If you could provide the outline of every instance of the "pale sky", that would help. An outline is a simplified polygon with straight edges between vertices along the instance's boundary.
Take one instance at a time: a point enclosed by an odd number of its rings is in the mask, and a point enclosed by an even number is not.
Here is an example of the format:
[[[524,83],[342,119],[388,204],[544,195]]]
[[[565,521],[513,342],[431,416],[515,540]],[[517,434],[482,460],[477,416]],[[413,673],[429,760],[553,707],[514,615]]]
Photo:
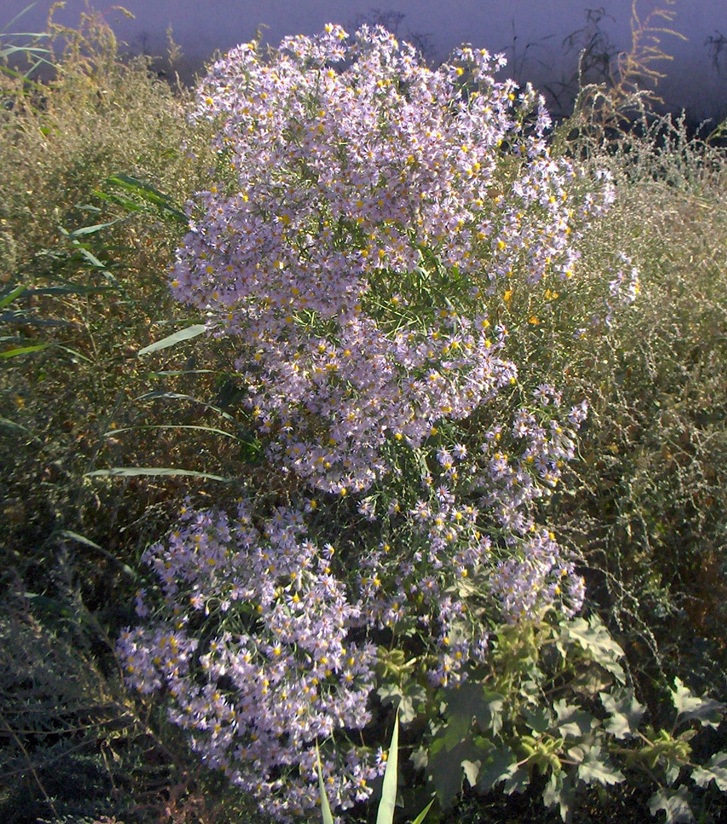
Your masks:
[[[165,52],[165,31],[170,24],[184,55],[181,71],[189,76],[217,49],[224,50],[252,38],[258,26],[263,25],[267,41],[275,46],[284,35],[319,31],[326,22],[338,22],[352,30],[361,20],[386,22],[401,39],[409,39],[424,47],[434,61],[442,60],[452,48],[466,41],[495,52],[504,51],[510,61],[507,71],[521,81],[531,80],[540,88],[557,92],[573,78],[578,52],[590,40],[613,54],[630,46],[631,0],[442,0],[226,0],[153,0],[122,0],[122,5],[135,15],[133,20],[114,10],[115,3],[99,0],[95,4],[129,48],[154,54]],[[654,7],[670,7],[676,14],[671,26],[689,39],[683,40],[666,33],[659,34],[663,49],[674,57],[673,61],[654,66],[667,74],[659,90],[673,109],[687,107],[698,117],[727,113],[727,2],[723,0],[673,0],[638,0],[637,7],[643,20]],[[40,0],[12,26],[11,31],[42,31],[52,0]],[[0,29],[27,6],[30,0],[0,0]],[[67,0],[65,8],[56,15],[60,22],[76,25],[85,0]],[[586,9],[603,7],[605,14],[589,22]],[[668,25],[657,18],[654,25]]]

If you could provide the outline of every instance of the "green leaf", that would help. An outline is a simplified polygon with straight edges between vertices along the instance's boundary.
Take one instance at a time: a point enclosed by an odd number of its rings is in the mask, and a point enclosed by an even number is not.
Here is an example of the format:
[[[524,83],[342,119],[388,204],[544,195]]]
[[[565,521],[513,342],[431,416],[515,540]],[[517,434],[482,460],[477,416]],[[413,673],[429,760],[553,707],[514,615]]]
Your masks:
[[[102,547],[84,536],[69,530],[61,530],[59,534],[62,537],[70,539],[95,550],[99,552],[122,569],[127,576],[135,579],[139,577],[137,573],[128,565],[124,563]]]
[[[133,431],[169,429],[197,430],[209,432],[214,434],[221,435],[234,440],[241,440],[236,435],[216,428],[199,425],[180,425],[168,424],[166,425],[142,425],[109,430],[104,433],[104,437],[113,437],[118,434]]]
[[[600,744],[595,744],[589,751],[585,760],[577,767],[577,774],[580,779],[589,784],[596,782],[605,786],[616,784],[626,780],[620,770],[614,768],[610,763],[607,756],[602,754]]]
[[[418,717],[417,705],[421,705],[426,698],[426,691],[421,687],[413,683],[406,687],[405,692],[399,704],[399,717],[400,723],[405,725],[414,721]]]
[[[168,195],[164,194],[149,184],[127,174],[115,174],[106,179],[106,183],[120,187],[131,193],[136,195],[146,202],[177,219],[181,223],[188,225],[187,215],[176,206]]]
[[[200,405],[217,413],[227,420],[236,423],[235,418],[231,415],[218,407],[189,395],[177,393],[160,391],[151,391],[135,398],[136,401],[152,399],[161,399],[184,400],[190,401]]]
[[[587,621],[579,617],[561,623],[560,647],[566,639],[575,641],[592,656],[593,660],[623,683],[625,679],[625,672],[618,660],[624,657],[623,649],[611,636],[608,630],[598,616],[594,614]]]
[[[543,792],[543,803],[549,808],[558,805],[561,817],[564,822],[569,820],[575,795],[573,784],[569,777],[562,772],[551,772],[549,776],[547,784]]]
[[[505,779],[503,790],[508,796],[516,792],[521,793],[526,791],[530,783],[530,774],[529,770],[522,767],[519,767],[515,764],[508,769]]]
[[[22,285],[16,287],[9,292],[0,299],[0,309],[4,308],[11,304],[15,299],[21,295],[26,291],[26,287]]]
[[[447,808],[461,791],[463,776],[463,762],[476,760],[481,753],[472,741],[468,739],[460,742],[450,750],[445,747],[443,738],[437,738],[430,747],[429,754],[428,771],[431,776],[439,802],[442,808]]]
[[[72,239],[96,233],[105,229],[109,228],[127,218],[123,217],[121,218],[117,218],[109,222],[79,228],[70,232],[64,232],[67,236]]]
[[[435,799],[433,798],[426,806],[416,817],[411,824],[421,824],[424,820],[429,812],[433,804]]]
[[[18,423],[6,418],[0,417],[0,426],[15,430],[19,430],[27,433],[33,437],[34,439],[38,440],[37,436],[35,436],[33,432],[26,427]]]
[[[691,776],[698,786],[702,787],[706,787],[710,781],[714,781],[718,788],[723,792],[727,792],[727,752],[718,752],[713,755],[707,763],[694,769]]]
[[[449,717],[448,723],[445,725],[442,739],[446,750],[450,751],[468,737],[472,721],[472,716],[470,716],[456,714]]]
[[[50,344],[48,343],[44,343],[22,347],[18,347],[0,352],[0,359],[7,359],[43,350],[47,348]]]
[[[683,765],[680,761],[673,757],[669,757],[665,755],[662,760],[665,778],[667,785],[673,785],[677,780],[681,774]]]
[[[553,721],[549,708],[546,706],[538,706],[536,707],[528,707],[524,710],[523,715],[528,726],[533,732],[542,733],[551,728]]]
[[[377,813],[376,824],[393,824],[397,795],[398,757],[399,719],[396,713],[394,724],[383,781],[382,794]]]
[[[388,682],[381,685],[377,690],[377,694],[384,704],[397,704],[403,697],[403,689],[397,684],[392,682]]]
[[[576,738],[587,734],[596,723],[593,716],[576,705],[571,705],[562,699],[552,704],[555,710],[558,718],[556,726],[562,736],[570,736]]]
[[[84,477],[123,477],[146,476],[182,476],[197,477],[226,483],[234,481],[233,479],[202,472],[182,469],[170,468],[136,467],[113,467],[113,468],[102,470],[97,470],[85,473]]]
[[[645,706],[639,703],[635,698],[632,690],[618,689],[611,693],[601,692],[599,696],[604,707],[609,714],[604,726],[607,731],[618,739],[623,739],[635,735],[645,711]]]
[[[170,347],[182,341],[196,337],[207,331],[207,327],[203,324],[195,324],[166,337],[139,350],[137,354],[139,356],[151,353],[166,348]]]
[[[322,818],[324,824],[334,824],[334,820],[325,788],[318,745],[316,742],[317,770],[318,776]]]
[[[693,719],[698,720],[701,725],[716,728],[720,723],[724,714],[725,705],[709,698],[700,698],[692,693],[679,678],[675,678],[675,688],[671,693],[673,702],[678,714],[684,720]]]
[[[501,694],[488,690],[480,683],[474,680],[468,680],[457,687],[446,691],[444,700],[447,706],[445,715],[449,723],[458,729],[468,731],[474,718],[482,732],[490,732],[495,735],[499,732],[502,726],[502,710],[505,698]]]
[[[694,816],[689,805],[689,796],[687,788],[683,786],[675,790],[661,788],[650,798],[648,806],[653,817],[662,809],[666,815],[666,824],[678,824],[682,822],[691,822],[695,820]]]
[[[501,781],[505,780],[517,766],[517,758],[511,749],[505,744],[494,746],[483,760],[479,771],[478,788],[481,792],[486,793],[494,787]]]

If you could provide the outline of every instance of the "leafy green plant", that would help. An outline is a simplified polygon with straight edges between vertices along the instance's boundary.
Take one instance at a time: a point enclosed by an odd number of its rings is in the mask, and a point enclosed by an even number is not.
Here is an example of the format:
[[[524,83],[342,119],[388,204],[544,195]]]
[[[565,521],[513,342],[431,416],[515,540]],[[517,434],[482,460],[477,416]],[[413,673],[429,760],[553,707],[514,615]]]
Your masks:
[[[678,678],[670,694],[675,713],[668,728],[642,724],[646,711],[626,682],[623,652],[597,617],[565,621],[506,628],[497,633],[490,672],[476,673],[461,686],[442,692],[442,715],[432,721],[429,742],[419,753],[417,763],[425,766],[441,806],[449,807],[461,791],[463,781],[484,794],[501,785],[506,794],[525,792],[536,780],[542,787],[542,800],[547,807],[557,806],[564,821],[571,821],[588,786],[612,787],[625,781],[653,783],[649,805],[652,815],[665,810],[668,822],[694,820],[691,810],[692,789],[687,779],[704,788],[713,780],[718,789],[725,790],[727,752],[716,753],[703,765],[694,761],[692,740],[698,731],[694,726],[717,728],[726,708],[717,701],[696,697]]]

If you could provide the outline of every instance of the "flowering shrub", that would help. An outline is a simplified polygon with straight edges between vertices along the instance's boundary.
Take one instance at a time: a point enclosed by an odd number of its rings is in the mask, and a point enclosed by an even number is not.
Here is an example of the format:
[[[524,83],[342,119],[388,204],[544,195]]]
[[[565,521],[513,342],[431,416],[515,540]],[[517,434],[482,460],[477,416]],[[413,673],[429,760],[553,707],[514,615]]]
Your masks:
[[[125,632],[118,643],[129,683],[145,694],[166,687],[172,721],[190,732],[191,741],[209,767],[221,769],[234,783],[256,795],[262,807],[283,820],[317,804],[315,744],[342,730],[361,730],[371,718],[366,702],[373,687],[374,650],[370,644],[349,640],[348,633],[359,617],[359,608],[348,601],[340,581],[331,574],[332,546],[319,550],[306,536],[300,515],[281,508],[258,530],[252,524],[248,504],[241,504],[233,524],[223,514],[188,510],[167,542],[150,546],[142,559],[157,572],[165,604],[163,615],[149,627]],[[324,772],[329,777],[328,792],[344,809],[370,796],[369,781],[381,771],[371,755],[350,746],[346,755],[324,761]],[[147,608],[142,596],[137,608],[143,615]],[[197,653],[193,676],[189,659]]]
[[[517,365],[506,357],[509,332],[496,318],[498,297],[515,278],[534,290],[569,280],[576,273],[581,227],[608,206],[612,190],[584,181],[568,161],[551,157],[543,135],[550,122],[539,97],[491,75],[504,61],[466,47],[434,72],[383,29],[362,27],[353,40],[337,25],[316,38],[289,37],[269,60],[261,60],[255,44],[240,46],[214,65],[201,87],[197,116],[219,123],[220,180],[190,206],[192,222],[172,275],[175,296],[206,311],[214,334],[234,337],[247,410],[267,450],[269,465],[289,476],[285,506],[266,512],[262,496],[246,498],[234,522],[220,513],[188,511],[167,543],[150,547],[145,556],[159,580],[161,598],[148,627],[127,631],[119,644],[129,683],[145,693],[166,689],[172,721],[187,729],[205,761],[257,796],[261,807],[285,821],[317,803],[315,744],[320,741],[328,793],[342,809],[369,797],[371,780],[382,771],[374,697],[401,703],[403,724],[415,717],[437,718],[440,691],[463,685],[489,658],[492,629],[573,617],[583,605],[583,584],[573,561],[539,518],[540,504],[558,484],[587,411],[585,402],[563,408],[560,390],[548,384],[520,386]],[[138,614],[147,620],[153,607],[141,597]]]
[[[568,162],[550,157],[543,135],[550,122],[541,100],[529,87],[519,94],[512,81],[496,82],[490,73],[504,62],[483,50],[459,49],[453,62],[433,72],[420,64],[413,49],[380,28],[362,27],[352,45],[342,28],[330,25],[322,36],[286,38],[272,60],[261,60],[254,44],[242,45],[213,66],[201,89],[198,117],[219,118],[218,146],[231,167],[233,179],[200,194],[192,227],[179,254],[172,281],[176,297],[205,309],[217,334],[234,335],[241,345],[238,368],[248,387],[248,406],[261,432],[269,438],[269,457],[317,488],[343,493],[365,490],[392,469],[384,447],[391,439],[420,447],[440,418],[463,420],[517,378],[517,367],[502,356],[506,330],[491,327],[485,301],[507,277],[524,270],[528,283],[572,276],[578,255],[574,245],[582,219],[598,213],[612,195],[575,202],[577,173]]]

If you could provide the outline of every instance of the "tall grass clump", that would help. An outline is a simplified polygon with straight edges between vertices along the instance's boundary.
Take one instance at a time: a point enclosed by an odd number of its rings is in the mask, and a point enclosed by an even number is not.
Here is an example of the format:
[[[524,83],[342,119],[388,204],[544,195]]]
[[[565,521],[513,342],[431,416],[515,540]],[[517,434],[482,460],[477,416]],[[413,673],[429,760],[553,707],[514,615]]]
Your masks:
[[[651,119],[629,133],[609,108],[583,106],[555,132],[539,95],[496,76],[503,59],[465,46],[435,70],[381,27],[363,26],[352,36],[334,24],[315,37],[291,37],[265,56],[253,41],[214,62],[193,97],[160,84],[145,61],[122,61],[110,30],[87,14],[79,32],[53,30],[67,43],[43,92],[17,78],[2,114],[1,150],[18,161],[0,187],[5,261],[0,289],[2,382],[3,533],[0,720],[6,778],[0,788],[0,814],[12,820],[240,821],[371,820],[374,813],[432,820],[633,821],[634,811],[669,821],[720,821],[727,782],[722,720],[724,685],[722,569],[724,545],[724,243],[724,156],[687,136],[682,123]]]
[[[113,438],[109,430],[154,423],[145,418],[151,403],[132,421],[131,399],[150,389],[134,356],[138,349],[166,333],[175,318],[164,275],[187,219],[175,205],[197,189],[215,161],[186,121],[186,99],[155,78],[145,60],[121,61],[112,32],[93,16],[85,16],[78,31],[54,30],[65,46],[55,59],[55,75],[39,90],[17,79],[7,93],[7,103],[0,116],[0,152],[6,160],[0,187],[0,272],[4,344],[2,381],[3,463],[8,469],[2,480],[8,546],[35,543],[40,556],[65,528],[109,547],[106,536],[118,534],[116,514],[128,505],[143,518],[145,506],[136,509],[133,496],[123,503],[109,500],[98,486],[92,491],[81,480],[101,456],[122,452],[129,442]],[[154,432],[140,448],[149,462],[165,440]],[[122,465],[141,461],[129,455],[117,459]]]
[[[583,254],[595,272],[598,260],[617,240],[639,268],[639,294],[631,310],[616,317],[596,334],[586,331],[587,349],[563,342],[569,362],[560,366],[589,376],[593,418],[583,440],[583,459],[576,470],[582,490],[590,490],[588,497],[579,497],[573,530],[580,533],[604,588],[611,591],[613,609],[637,648],[649,647],[652,655],[640,657],[643,666],[657,667],[668,659],[683,674],[724,694],[724,650],[722,641],[725,526],[724,415],[725,272],[719,258],[727,240],[725,217],[725,171],[724,152],[688,135],[684,121],[658,117],[617,141],[587,147],[594,164],[612,171],[619,195],[613,210],[590,239],[595,243]]]
[[[85,14],[77,31],[52,28],[41,42],[54,69],[51,77],[2,75],[0,122],[0,338],[0,408],[2,632],[0,819],[16,822],[126,811],[135,804],[152,816],[165,805],[179,810],[191,791],[190,809],[204,810],[206,802],[193,794],[194,783],[171,739],[163,744],[119,690],[111,650],[135,583],[137,556],[164,522],[175,479],[135,476],[122,488],[97,480],[92,487],[84,475],[100,467],[180,464],[191,471],[196,455],[211,444],[180,440],[161,405],[170,401],[133,400],[148,392],[174,389],[193,397],[197,372],[210,379],[212,397],[216,378],[201,362],[185,386],[174,376],[152,377],[135,352],[188,321],[169,298],[165,274],[187,222],[177,205],[199,188],[216,162],[203,137],[187,123],[188,95],[161,82],[145,60],[122,60],[112,33],[97,16]],[[174,424],[203,426],[198,404],[187,403]]]

